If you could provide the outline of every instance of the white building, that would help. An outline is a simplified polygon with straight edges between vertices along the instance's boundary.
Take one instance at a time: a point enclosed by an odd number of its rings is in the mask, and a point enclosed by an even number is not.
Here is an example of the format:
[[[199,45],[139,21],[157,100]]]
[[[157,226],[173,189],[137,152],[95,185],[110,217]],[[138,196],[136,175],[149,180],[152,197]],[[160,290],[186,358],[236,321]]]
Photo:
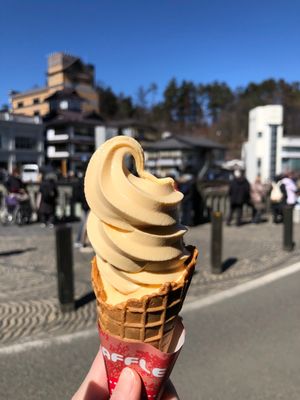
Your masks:
[[[254,181],[256,176],[260,175],[263,182],[273,179],[275,175],[279,174],[288,170],[300,171],[300,128],[298,137],[294,136],[292,137],[284,136],[283,117],[283,105],[267,105],[265,106],[260,106],[250,110],[249,115],[248,141],[244,145],[242,151],[242,158],[245,164],[247,178],[250,182]]]

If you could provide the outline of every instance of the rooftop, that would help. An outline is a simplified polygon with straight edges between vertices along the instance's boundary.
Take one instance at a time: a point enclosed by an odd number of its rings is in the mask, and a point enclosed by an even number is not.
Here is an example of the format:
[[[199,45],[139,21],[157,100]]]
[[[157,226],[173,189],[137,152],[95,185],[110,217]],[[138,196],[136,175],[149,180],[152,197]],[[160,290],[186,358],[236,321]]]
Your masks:
[[[77,91],[71,88],[65,88],[61,90],[59,90],[57,91],[48,96],[45,100],[52,100],[56,99],[58,100],[75,98],[81,101],[85,101],[84,100],[77,92]]]
[[[51,112],[44,117],[44,122],[48,125],[52,124],[57,125],[63,123],[84,123],[92,125],[102,125],[104,121],[102,117],[94,112],[89,113],[85,113],[73,111],[61,110]]]
[[[173,135],[158,141],[145,143],[144,146],[146,150],[154,150],[158,151],[163,150],[191,150],[197,148],[222,149],[225,149],[225,146],[202,137],[182,136],[182,137],[177,135]]]
[[[125,119],[121,120],[117,120],[107,121],[107,126],[115,128],[127,128],[125,127],[131,128],[142,129],[146,129],[150,131],[156,132],[157,130],[154,126],[140,121],[135,119]]]
[[[0,121],[11,121],[19,123],[37,124],[41,124],[42,122],[41,118],[38,116],[29,116],[21,114],[14,114],[7,111],[3,112],[0,112]]]
[[[182,136],[180,137],[176,136],[178,140],[182,141],[183,142],[192,146],[199,147],[204,147],[218,149],[226,149],[226,146],[203,137],[187,136]]]
[[[19,97],[23,97],[27,95],[31,95],[36,93],[36,94],[41,92],[48,91],[48,87],[44,86],[45,87],[38,87],[27,90],[20,92],[12,90],[9,95],[12,99],[16,99]]]

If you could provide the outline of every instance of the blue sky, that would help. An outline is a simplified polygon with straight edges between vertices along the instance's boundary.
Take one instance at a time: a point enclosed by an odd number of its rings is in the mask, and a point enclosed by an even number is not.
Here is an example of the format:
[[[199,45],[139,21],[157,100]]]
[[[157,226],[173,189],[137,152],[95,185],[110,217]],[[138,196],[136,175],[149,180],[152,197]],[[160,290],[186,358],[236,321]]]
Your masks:
[[[8,91],[29,89],[36,85],[44,85],[47,55],[52,52],[63,51],[82,57],[84,61],[94,64],[96,68],[96,80],[111,86],[115,92],[122,92],[135,97],[139,86],[147,87],[151,82],[157,82],[160,93],[171,78],[192,80],[197,83],[217,80],[227,82],[232,88],[245,85],[250,81],[258,82],[266,78],[283,78],[289,81],[300,80],[300,2],[293,0],[280,1],[276,0],[245,1],[215,0],[206,1],[198,0],[120,0],[116,1],[62,0],[9,0],[0,0],[0,105],[8,102]]]

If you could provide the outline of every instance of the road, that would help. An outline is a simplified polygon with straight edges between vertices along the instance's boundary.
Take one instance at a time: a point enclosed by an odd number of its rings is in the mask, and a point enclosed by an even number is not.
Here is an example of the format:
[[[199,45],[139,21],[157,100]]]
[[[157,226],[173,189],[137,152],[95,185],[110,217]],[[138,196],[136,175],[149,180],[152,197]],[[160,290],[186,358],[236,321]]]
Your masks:
[[[30,341],[34,338],[49,337],[71,333],[94,327],[95,315],[96,308],[93,302],[88,302],[91,298],[90,262],[94,251],[81,253],[78,249],[74,249],[74,281],[76,305],[76,311],[68,313],[61,313],[57,297],[57,285],[55,239],[55,230],[42,228],[37,223],[26,227],[11,226],[0,229],[0,348],[21,341]],[[191,228],[186,236],[186,243],[196,245],[199,250],[199,256],[195,274],[187,295],[186,303],[193,302],[199,299],[251,280],[287,265],[293,264],[300,259],[300,248],[298,244],[293,252],[286,252],[282,250],[282,226],[267,223],[257,224],[246,224],[241,227],[230,227],[224,226],[223,264],[224,270],[222,274],[212,274],[210,264],[210,243],[211,225],[207,224]],[[294,225],[296,243],[300,235],[300,224]],[[73,227],[73,234],[77,231],[76,223]]]
[[[257,288],[239,294],[227,299],[220,297],[218,302],[205,306],[196,303],[194,309],[185,311],[183,316],[187,330],[187,341],[172,374],[172,378],[182,399],[189,400],[300,400],[300,381],[299,377],[300,365],[300,292],[299,288],[300,272],[294,273]],[[8,346],[0,351],[0,398],[19,400],[56,400],[69,399],[83,378],[98,347],[97,335],[95,329],[84,332],[52,338],[48,342],[43,340],[29,344]]]

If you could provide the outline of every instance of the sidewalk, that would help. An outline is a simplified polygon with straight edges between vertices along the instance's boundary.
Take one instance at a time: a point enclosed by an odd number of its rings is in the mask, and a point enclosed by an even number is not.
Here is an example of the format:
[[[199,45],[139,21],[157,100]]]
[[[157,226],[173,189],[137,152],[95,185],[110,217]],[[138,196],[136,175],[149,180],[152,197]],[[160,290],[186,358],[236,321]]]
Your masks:
[[[0,346],[8,344],[87,329],[95,326],[96,314],[94,301],[86,302],[91,296],[92,290],[90,280],[90,263],[93,253],[84,253],[74,250],[74,260],[75,290],[77,310],[63,315],[60,311],[57,299],[57,288],[54,239],[54,230],[42,228],[37,225],[26,227],[0,227],[0,316]],[[294,239],[297,245],[293,253],[287,253],[282,250],[282,225],[274,225],[268,222],[258,225],[247,224],[240,227],[224,227],[224,239],[223,256],[225,271],[220,275],[211,275],[209,263],[210,239],[210,224],[191,228],[185,237],[187,243],[196,245],[199,250],[199,259],[196,272],[189,290],[186,301],[190,302],[205,296],[231,287],[264,274],[274,269],[282,268],[299,260],[300,250],[300,243],[297,243],[300,232],[300,225],[294,225]],[[73,224],[74,232],[78,225]]]

